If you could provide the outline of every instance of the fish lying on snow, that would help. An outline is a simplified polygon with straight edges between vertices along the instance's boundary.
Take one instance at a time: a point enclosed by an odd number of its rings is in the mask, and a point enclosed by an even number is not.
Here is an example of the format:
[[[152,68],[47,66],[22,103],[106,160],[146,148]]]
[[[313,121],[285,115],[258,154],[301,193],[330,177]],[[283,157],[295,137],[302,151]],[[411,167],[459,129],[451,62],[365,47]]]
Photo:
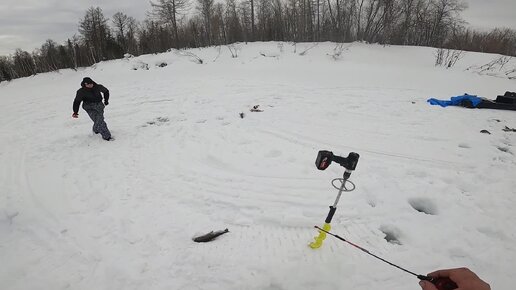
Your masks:
[[[226,228],[225,230],[215,231],[217,232],[212,231],[204,235],[194,238],[193,241],[201,243],[202,242],[209,242],[221,235],[229,232],[230,231]]]

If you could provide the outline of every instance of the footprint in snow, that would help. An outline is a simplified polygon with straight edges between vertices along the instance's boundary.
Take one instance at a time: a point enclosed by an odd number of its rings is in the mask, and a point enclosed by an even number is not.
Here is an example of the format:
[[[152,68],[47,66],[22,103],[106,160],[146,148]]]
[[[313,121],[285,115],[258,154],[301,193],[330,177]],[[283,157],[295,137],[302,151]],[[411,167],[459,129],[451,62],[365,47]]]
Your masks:
[[[477,231],[493,239],[502,240],[507,240],[507,235],[503,232],[491,227],[483,226],[479,226],[478,228],[477,226]]]
[[[266,155],[265,153],[265,157],[270,158],[274,158],[278,157],[282,155],[282,152],[278,150],[273,150],[269,151]]]
[[[509,154],[513,155],[513,152],[507,147],[497,146],[497,149],[505,153],[509,153]]]
[[[421,212],[430,215],[437,215],[437,207],[433,201],[429,199],[425,198],[412,198],[408,200],[408,202],[412,207],[414,209],[419,212]]]
[[[158,125],[158,126],[163,124],[169,122],[169,118],[167,117],[158,117],[154,119],[154,120],[146,122],[147,123],[141,126],[146,127],[148,125]]]
[[[464,148],[467,149],[471,148],[471,146],[465,143],[461,143],[457,146],[460,148]]]

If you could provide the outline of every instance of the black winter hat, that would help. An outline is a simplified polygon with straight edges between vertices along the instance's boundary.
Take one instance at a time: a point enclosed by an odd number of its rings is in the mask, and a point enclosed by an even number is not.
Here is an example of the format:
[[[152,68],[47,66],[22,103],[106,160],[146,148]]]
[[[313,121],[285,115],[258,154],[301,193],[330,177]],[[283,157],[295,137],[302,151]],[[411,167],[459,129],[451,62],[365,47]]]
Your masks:
[[[81,86],[84,86],[86,84],[95,84],[95,83],[90,77],[87,77],[83,78],[83,79],[81,83]]]

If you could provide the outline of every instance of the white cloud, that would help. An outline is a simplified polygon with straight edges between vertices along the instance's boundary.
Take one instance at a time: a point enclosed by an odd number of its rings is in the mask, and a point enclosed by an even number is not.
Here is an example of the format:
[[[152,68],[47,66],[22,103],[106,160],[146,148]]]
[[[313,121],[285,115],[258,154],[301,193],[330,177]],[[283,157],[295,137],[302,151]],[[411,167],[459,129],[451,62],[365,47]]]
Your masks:
[[[480,29],[491,29],[497,27],[506,27],[516,29],[516,18],[514,14],[516,10],[516,0],[495,0],[491,1],[479,0],[471,0],[467,1],[469,8],[461,15],[472,27]]]
[[[31,51],[39,47],[48,39],[52,39],[59,43],[63,43],[67,39],[78,33],[78,23],[88,8],[92,6],[97,6],[102,8],[105,16],[109,18],[116,12],[120,11],[139,20],[145,19],[145,12],[150,6],[149,2],[143,1],[140,3],[128,3],[128,1],[119,0],[106,2],[85,0],[73,1],[41,0],[42,1],[26,0],[2,0],[3,4],[0,4],[0,46],[0,55],[6,55],[14,53],[16,48],[20,48],[24,50]]]

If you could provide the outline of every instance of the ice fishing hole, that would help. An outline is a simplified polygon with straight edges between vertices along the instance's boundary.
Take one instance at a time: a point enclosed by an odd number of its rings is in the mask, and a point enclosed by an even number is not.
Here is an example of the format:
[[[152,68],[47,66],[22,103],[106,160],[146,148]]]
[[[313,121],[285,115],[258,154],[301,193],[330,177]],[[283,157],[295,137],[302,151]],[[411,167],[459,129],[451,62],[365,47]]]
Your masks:
[[[430,199],[422,198],[412,198],[408,200],[408,202],[416,211],[424,213],[430,215],[437,215],[437,208],[435,204]]]
[[[384,225],[380,227],[380,231],[382,231],[385,235],[384,239],[389,243],[398,245],[402,245],[402,244],[399,238],[401,234],[401,233],[397,228],[390,226],[386,226]]]

